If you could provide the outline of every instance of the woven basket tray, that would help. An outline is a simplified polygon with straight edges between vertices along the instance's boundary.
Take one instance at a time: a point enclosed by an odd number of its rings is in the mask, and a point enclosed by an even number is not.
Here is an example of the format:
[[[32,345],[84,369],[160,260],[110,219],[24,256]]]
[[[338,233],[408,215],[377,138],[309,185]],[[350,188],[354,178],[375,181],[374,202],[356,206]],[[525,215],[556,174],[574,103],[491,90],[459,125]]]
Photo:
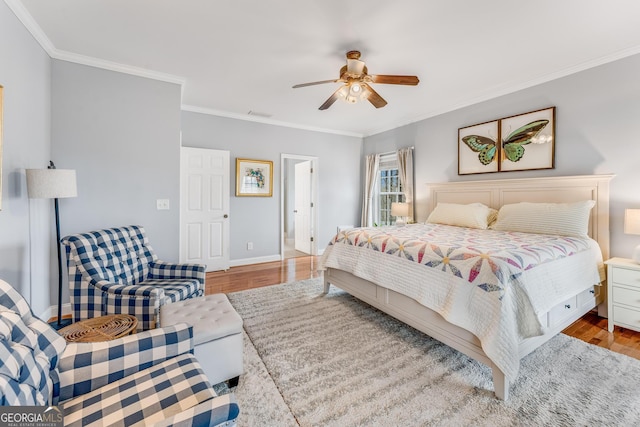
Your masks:
[[[60,330],[59,333],[69,342],[95,342],[112,340],[129,334],[135,330],[138,322],[136,317],[124,314],[117,314],[113,315],[109,315],[83,320],[72,324]]]

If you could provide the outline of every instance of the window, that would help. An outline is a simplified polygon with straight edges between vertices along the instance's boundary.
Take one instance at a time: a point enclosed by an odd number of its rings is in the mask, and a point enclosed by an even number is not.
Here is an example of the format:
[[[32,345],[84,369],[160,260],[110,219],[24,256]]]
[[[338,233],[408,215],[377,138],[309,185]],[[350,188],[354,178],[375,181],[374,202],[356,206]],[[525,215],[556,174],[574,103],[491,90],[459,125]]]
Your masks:
[[[379,226],[386,225],[393,225],[396,219],[391,213],[391,204],[395,202],[405,202],[405,197],[403,193],[399,175],[397,157],[395,153],[380,155],[380,160],[378,176],[374,200],[374,223]]]

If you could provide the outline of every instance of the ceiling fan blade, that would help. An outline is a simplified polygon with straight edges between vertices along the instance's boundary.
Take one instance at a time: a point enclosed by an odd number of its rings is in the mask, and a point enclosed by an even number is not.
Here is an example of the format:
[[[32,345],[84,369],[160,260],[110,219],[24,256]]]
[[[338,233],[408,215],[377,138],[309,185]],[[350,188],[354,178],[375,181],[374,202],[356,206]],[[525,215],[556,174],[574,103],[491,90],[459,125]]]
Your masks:
[[[364,88],[367,92],[368,93],[367,98],[374,106],[374,107],[379,108],[383,107],[388,104],[386,100],[385,100],[374,90],[369,85],[363,84]]]
[[[319,110],[325,110],[329,108],[339,97],[339,93],[342,89],[342,87],[340,87],[319,107]]]
[[[416,86],[419,82],[418,76],[411,76],[389,75],[369,75],[370,79],[372,83],[389,84],[407,85],[411,85]]]
[[[292,88],[299,88],[309,86],[322,84],[329,83],[333,83],[341,81],[340,79],[331,79],[333,80],[328,80],[312,82],[294,85]]]

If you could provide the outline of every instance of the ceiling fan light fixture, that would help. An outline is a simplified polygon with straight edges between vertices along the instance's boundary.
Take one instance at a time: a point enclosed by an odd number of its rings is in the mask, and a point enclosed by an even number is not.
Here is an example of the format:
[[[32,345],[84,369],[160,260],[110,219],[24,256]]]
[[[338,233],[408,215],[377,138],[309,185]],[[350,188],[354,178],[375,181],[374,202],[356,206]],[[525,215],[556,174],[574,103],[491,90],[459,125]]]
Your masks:
[[[367,100],[370,94],[370,92],[367,88],[366,86],[364,87],[363,87],[359,95],[360,99],[363,100]]]
[[[362,75],[364,71],[365,63],[362,61],[355,59],[347,59],[347,72],[353,75]]]
[[[381,108],[388,104],[369,84],[374,83],[400,85],[409,85],[414,86],[418,84],[419,80],[417,76],[395,75],[369,75],[365,62],[360,60],[360,51],[348,51],[346,55],[347,63],[345,66],[341,67],[338,79],[319,81],[294,85],[293,88],[297,88],[328,83],[344,83],[344,85],[338,88],[319,108],[319,110],[327,110],[337,99],[341,98],[350,103],[356,103],[361,100],[370,102],[375,108]]]

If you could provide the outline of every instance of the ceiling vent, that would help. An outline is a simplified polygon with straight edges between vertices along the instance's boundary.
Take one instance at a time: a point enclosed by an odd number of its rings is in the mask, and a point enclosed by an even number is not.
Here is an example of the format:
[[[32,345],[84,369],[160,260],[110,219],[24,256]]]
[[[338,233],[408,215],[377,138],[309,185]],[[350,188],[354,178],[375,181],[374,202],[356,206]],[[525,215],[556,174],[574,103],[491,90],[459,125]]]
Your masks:
[[[266,113],[259,112],[251,110],[246,113],[249,115],[261,117],[265,118],[269,118],[273,115]]]

